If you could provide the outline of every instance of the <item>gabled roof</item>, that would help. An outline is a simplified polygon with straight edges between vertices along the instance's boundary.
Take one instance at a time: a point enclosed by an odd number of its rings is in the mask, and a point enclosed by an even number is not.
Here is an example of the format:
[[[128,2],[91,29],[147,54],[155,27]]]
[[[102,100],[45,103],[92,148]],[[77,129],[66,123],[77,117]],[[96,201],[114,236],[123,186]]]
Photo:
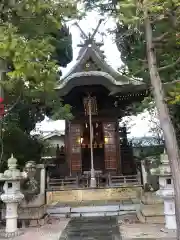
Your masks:
[[[145,85],[142,81],[131,79],[123,75],[115,70],[110,66],[107,63],[104,58],[104,56],[102,52],[98,46],[95,42],[96,41],[92,41],[92,44],[86,44],[81,48],[79,52],[79,56],[76,63],[66,75],[60,80],[56,89],[62,90],[60,95],[64,95],[75,86],[86,85],[93,85],[100,84],[95,82],[89,81],[89,77],[93,76],[96,77],[101,77],[101,84],[107,87],[108,84],[108,89],[112,92],[116,92],[115,88],[118,87],[126,85],[135,86]],[[90,69],[84,69],[85,64],[91,59],[98,67],[98,70]],[[80,80],[78,79],[84,77],[86,77],[86,79],[82,81],[78,81]],[[102,83],[102,78],[104,78],[104,80]],[[73,79],[73,84],[72,82]],[[67,86],[70,85],[72,86]]]
[[[68,75],[74,74],[74,73],[83,71],[83,69],[81,68],[90,58],[101,68],[102,72],[108,73],[117,80],[118,80],[119,77],[121,81],[130,81],[130,79],[124,76],[120,75],[120,73],[119,73],[110,66],[107,63],[104,59],[101,53],[98,51],[96,46],[93,45],[85,47],[81,50],[82,52],[78,60],[74,66],[63,78],[63,80],[68,79],[66,78],[70,76]]]

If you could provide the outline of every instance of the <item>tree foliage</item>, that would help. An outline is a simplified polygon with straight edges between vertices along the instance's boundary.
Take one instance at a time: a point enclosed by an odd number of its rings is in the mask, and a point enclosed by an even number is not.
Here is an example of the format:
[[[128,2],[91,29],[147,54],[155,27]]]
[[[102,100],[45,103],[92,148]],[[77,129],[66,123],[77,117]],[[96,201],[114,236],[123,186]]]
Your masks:
[[[97,8],[102,14],[107,13],[114,17],[116,21],[116,28],[110,33],[114,33],[117,47],[121,54],[121,59],[124,64],[120,69],[122,73],[131,77],[144,79],[142,80],[149,84],[149,74],[147,61],[145,31],[144,32],[143,10],[141,6],[141,1],[121,0],[98,1],[88,0],[84,0],[87,9]],[[158,68],[162,82],[171,82],[179,79],[180,71],[180,59],[179,55],[180,43],[180,26],[179,21],[180,9],[178,1],[175,0],[169,1],[154,0],[148,3],[151,10],[151,16],[153,32],[153,42],[156,52]],[[177,82],[169,92],[168,100],[172,100],[174,104],[179,102],[180,90],[179,82]]]
[[[76,7],[76,2],[70,0],[66,1],[38,0],[3,0],[0,4],[0,56],[6,64],[7,69],[7,73],[1,84],[5,93],[5,105],[7,109],[11,109],[3,120],[3,128],[4,132],[3,136],[4,158],[7,158],[6,154],[13,152],[17,154],[16,157],[20,159],[30,160],[40,158],[40,153],[42,149],[42,144],[38,141],[30,136],[30,132],[34,128],[36,123],[44,119],[45,113],[55,119],[64,118],[71,118],[70,106],[64,104],[59,98],[56,91],[54,89],[61,75],[60,66],[65,67],[72,59],[72,39],[69,30],[66,26],[67,21],[77,16]]]
[[[180,115],[179,117],[180,104],[180,84],[178,81],[180,77],[180,60],[179,56],[180,42],[180,26],[179,21],[180,10],[178,1],[160,1],[151,1],[151,17],[152,21],[153,35],[159,73],[161,78],[164,83],[169,83],[173,82],[173,85],[166,86],[166,100],[169,106],[172,120],[174,124],[179,141],[180,131],[179,123]],[[126,1],[122,0],[96,1],[95,6],[93,0],[85,0],[86,6],[91,9],[95,7],[102,13],[106,12],[116,19],[116,28],[111,31],[114,35],[116,44],[121,54],[121,59],[124,65],[119,69],[122,73],[132,78],[140,78],[148,84],[150,83],[149,73],[147,61],[146,48],[146,43],[142,10],[139,9],[138,1]],[[134,113],[139,114],[145,109],[151,112],[152,102],[152,96],[144,99],[143,102],[134,104]]]
[[[49,92],[49,90],[53,90],[57,80],[58,64],[60,56],[59,55],[62,43],[58,44],[63,40],[59,38],[62,33],[62,27],[64,20],[75,12],[75,7],[73,3],[69,1],[49,1],[45,0],[33,1],[28,0],[18,1],[13,0],[2,3],[1,6],[1,15],[0,22],[1,20],[0,37],[1,41],[0,50],[0,55],[8,64],[9,71],[7,75],[9,76],[4,82],[4,86],[8,88],[16,88],[17,85],[23,89],[28,90],[32,93],[36,91]]]

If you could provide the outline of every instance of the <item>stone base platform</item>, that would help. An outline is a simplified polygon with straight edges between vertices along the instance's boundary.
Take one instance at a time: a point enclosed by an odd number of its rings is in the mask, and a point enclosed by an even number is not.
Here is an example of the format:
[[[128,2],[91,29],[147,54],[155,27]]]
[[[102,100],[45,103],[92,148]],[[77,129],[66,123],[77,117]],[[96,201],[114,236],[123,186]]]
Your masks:
[[[142,191],[142,187],[140,186],[131,186],[127,186],[108,188],[98,188],[92,189],[88,188],[84,189],[76,189],[53,191],[47,191],[46,194],[46,201],[48,205],[50,205],[60,203],[67,203],[73,202],[77,204],[84,202],[103,201],[122,201],[126,200],[137,202],[141,201],[140,200]]]
[[[137,216],[140,222],[145,223],[150,223],[163,224],[165,223],[164,212],[164,206],[162,204],[150,205],[145,205],[141,204],[140,209],[141,210],[137,212]]]
[[[142,188],[138,186],[129,186],[127,187],[122,187],[95,189],[79,189],[73,190],[55,191],[47,192],[47,201],[48,205],[47,212],[50,215],[60,217],[66,217],[70,218],[75,217],[89,217],[118,216],[130,212],[136,212],[139,208],[141,194]]]
[[[46,222],[47,217],[46,216],[46,210],[47,210],[45,202],[45,196],[42,194],[38,194],[33,201],[28,202],[22,201],[18,208],[18,220],[19,226],[25,227],[34,226],[41,226],[45,224]],[[2,216],[2,220],[5,220],[5,208],[3,208],[1,218]]]
[[[20,236],[24,234],[24,232],[20,230],[18,230],[15,232],[10,233],[6,233],[5,230],[1,230],[3,231],[0,231],[0,239],[14,239],[16,237]]]
[[[148,193],[144,193],[141,199],[140,210],[137,212],[137,216],[140,222],[142,223],[163,224],[165,223],[164,210],[163,200],[161,198],[157,197],[155,193],[147,192]]]

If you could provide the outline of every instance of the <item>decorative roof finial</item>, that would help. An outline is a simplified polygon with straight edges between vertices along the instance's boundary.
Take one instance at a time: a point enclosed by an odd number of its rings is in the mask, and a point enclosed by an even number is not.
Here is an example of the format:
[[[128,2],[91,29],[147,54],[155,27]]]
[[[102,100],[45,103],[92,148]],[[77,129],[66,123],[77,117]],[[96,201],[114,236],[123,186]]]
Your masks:
[[[81,33],[82,37],[84,40],[84,44],[80,44],[77,46],[81,47],[86,46],[93,43],[94,42],[94,38],[97,33],[99,28],[101,24],[104,19],[100,19],[97,26],[91,35],[91,33],[88,33],[88,35],[86,34],[85,33],[82,29],[77,22],[73,24],[76,26],[77,26]]]
[[[80,31],[82,35],[83,39],[88,39],[88,37],[82,29],[76,21],[74,24],[77,28],[78,26],[78,28]]]
[[[95,39],[94,38],[101,24],[104,20],[105,19],[100,19],[96,28],[91,36],[91,39]]]

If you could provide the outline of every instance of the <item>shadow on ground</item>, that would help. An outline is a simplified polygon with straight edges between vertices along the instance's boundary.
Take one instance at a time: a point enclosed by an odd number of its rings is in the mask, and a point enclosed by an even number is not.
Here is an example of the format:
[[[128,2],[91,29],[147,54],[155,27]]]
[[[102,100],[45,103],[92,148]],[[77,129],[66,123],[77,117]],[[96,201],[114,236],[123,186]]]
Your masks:
[[[85,218],[75,218],[71,219],[67,226],[64,230],[60,238],[60,240],[109,240],[120,240],[122,239],[120,235],[118,223],[118,221],[116,217],[89,217]]]

